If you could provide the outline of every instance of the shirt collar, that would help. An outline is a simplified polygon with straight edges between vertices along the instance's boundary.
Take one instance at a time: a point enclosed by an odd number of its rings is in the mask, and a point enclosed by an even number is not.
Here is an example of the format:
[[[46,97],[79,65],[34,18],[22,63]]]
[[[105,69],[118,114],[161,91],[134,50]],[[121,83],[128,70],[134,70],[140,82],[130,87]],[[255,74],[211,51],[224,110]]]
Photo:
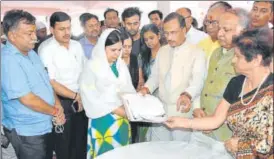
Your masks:
[[[85,35],[84,37],[83,41],[84,39],[84,44],[87,45],[93,45],[87,38]]]
[[[6,45],[6,47],[8,47],[10,51],[8,52],[11,54],[19,54],[25,56],[26,56],[26,55],[20,52],[13,44],[8,41],[10,40],[7,40]],[[34,50],[30,50],[28,53],[28,56],[30,52]]]
[[[186,35],[190,35],[191,34],[195,31],[192,26],[191,26],[189,30],[186,34]]]
[[[56,46],[65,48],[68,49],[66,47],[62,45],[56,40],[54,36],[53,35],[52,39],[51,43],[52,41]],[[71,40],[70,38],[69,45],[69,49],[71,47],[72,43],[71,44]]]
[[[226,55],[232,52],[233,50],[234,52],[234,48],[229,49],[223,48],[222,50],[222,54],[225,55]]]

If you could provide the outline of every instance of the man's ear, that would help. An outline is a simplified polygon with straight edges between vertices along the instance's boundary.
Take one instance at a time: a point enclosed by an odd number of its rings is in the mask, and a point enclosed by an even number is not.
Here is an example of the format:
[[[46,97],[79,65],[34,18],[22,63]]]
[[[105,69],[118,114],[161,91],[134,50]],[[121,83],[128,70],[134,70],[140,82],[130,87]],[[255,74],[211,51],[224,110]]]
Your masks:
[[[13,42],[15,40],[16,36],[16,35],[13,31],[9,31],[7,36],[10,41]]]
[[[50,31],[52,35],[54,31],[52,30],[54,30],[53,27],[50,27]]]

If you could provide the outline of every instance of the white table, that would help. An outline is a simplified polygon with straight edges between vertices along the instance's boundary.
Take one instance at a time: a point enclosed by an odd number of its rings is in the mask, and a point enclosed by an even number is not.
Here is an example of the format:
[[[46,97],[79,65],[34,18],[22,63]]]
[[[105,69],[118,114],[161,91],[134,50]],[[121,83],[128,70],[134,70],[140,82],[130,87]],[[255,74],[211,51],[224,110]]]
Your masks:
[[[205,135],[204,136],[201,132],[192,133],[189,142],[177,141],[166,141],[152,142],[148,142],[133,144],[122,147],[117,148],[113,150],[107,152],[97,157],[96,159],[232,159],[233,157],[229,154],[224,146],[224,143],[215,140]]]
[[[133,144],[126,146],[117,148],[113,150],[107,152],[97,157],[96,159],[182,159],[182,156],[183,152],[179,150],[186,146],[186,144],[178,141],[171,141],[169,142],[148,142]]]

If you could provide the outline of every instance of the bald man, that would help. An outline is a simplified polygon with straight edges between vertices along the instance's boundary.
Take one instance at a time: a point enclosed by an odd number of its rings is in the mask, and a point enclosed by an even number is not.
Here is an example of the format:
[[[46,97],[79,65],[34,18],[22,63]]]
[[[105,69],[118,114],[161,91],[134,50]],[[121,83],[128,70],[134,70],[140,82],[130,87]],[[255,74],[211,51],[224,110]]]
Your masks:
[[[186,36],[186,41],[187,41],[195,45],[196,45],[202,40],[208,37],[209,36],[205,33],[194,28],[192,25],[193,20],[191,10],[188,8],[180,8],[176,10],[177,13],[181,15],[185,18],[186,25],[186,29],[187,33]]]

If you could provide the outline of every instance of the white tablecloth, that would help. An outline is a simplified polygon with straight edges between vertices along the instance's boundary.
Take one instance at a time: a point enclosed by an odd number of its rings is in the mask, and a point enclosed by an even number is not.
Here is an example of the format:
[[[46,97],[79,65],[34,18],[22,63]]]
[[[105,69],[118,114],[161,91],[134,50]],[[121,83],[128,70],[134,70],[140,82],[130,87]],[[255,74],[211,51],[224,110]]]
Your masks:
[[[128,145],[129,146],[120,147],[105,153],[97,157],[96,159],[233,159],[227,152],[221,142],[218,142],[208,137],[203,136],[198,134],[192,137],[189,142],[172,141],[152,142],[147,142]]]

